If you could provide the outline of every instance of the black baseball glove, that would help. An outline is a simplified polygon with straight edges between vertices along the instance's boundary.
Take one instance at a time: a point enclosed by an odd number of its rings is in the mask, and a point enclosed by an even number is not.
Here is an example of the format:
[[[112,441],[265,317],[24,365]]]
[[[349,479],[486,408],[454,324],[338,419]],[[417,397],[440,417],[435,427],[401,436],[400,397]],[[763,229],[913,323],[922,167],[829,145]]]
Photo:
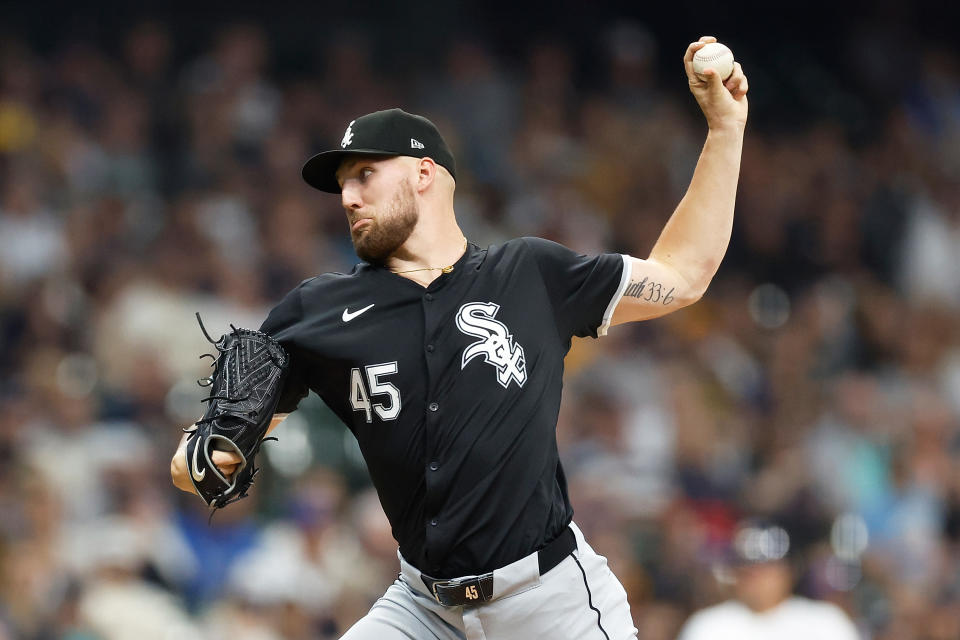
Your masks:
[[[278,403],[284,379],[289,367],[289,358],[279,343],[270,336],[258,331],[231,327],[232,331],[215,341],[210,337],[197,314],[198,321],[205,336],[217,349],[219,355],[203,354],[212,359],[213,375],[197,382],[211,388],[211,394],[203,401],[208,403],[205,413],[195,426],[185,430],[190,433],[185,451],[187,467],[196,491],[213,510],[245,497],[258,470],[253,462],[263,441]],[[230,479],[225,477],[211,459],[211,452],[215,449],[232,452],[240,456],[241,461]]]

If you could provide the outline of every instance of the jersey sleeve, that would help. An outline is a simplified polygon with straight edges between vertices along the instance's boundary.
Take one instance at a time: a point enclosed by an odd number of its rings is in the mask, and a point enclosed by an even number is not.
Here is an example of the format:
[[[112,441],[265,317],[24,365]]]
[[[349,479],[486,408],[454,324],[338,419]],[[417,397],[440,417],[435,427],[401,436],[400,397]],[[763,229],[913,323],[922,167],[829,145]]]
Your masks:
[[[303,358],[298,356],[296,337],[303,317],[303,309],[301,295],[302,284],[286,295],[270,312],[259,330],[277,339],[290,356],[290,369],[285,380],[276,411],[278,413],[289,413],[295,410],[301,401],[310,392],[302,367]]]
[[[538,266],[552,304],[557,325],[563,337],[568,339],[573,336],[594,338],[605,335],[616,307],[622,297],[630,275],[631,263],[628,256],[617,254],[603,254],[591,257],[579,254],[557,243],[539,238],[528,237],[521,239],[531,252]]]

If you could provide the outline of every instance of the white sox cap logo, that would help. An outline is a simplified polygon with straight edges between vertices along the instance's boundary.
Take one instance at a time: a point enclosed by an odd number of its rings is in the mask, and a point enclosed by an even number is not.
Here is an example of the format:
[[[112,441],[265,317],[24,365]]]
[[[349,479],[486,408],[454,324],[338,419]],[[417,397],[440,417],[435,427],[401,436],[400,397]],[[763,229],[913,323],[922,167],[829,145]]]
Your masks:
[[[500,307],[492,302],[484,303],[474,302],[462,305],[456,316],[456,323],[461,332],[481,339],[466,348],[462,356],[461,371],[474,357],[483,356],[485,362],[496,367],[498,383],[506,389],[513,379],[522,388],[527,378],[524,348],[515,342],[507,327],[501,322],[494,319]]]
[[[352,127],[356,120],[352,120],[349,124],[344,134],[343,138],[341,142],[341,147],[345,148],[351,144],[353,139],[353,134]]]

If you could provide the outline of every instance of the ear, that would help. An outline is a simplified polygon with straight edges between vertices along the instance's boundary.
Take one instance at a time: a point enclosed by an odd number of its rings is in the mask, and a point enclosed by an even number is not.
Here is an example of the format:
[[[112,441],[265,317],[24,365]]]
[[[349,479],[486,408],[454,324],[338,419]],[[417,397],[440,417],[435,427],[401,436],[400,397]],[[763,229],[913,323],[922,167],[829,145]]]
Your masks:
[[[417,168],[418,172],[417,177],[416,188],[417,192],[421,194],[429,188],[435,180],[437,173],[437,165],[431,158],[427,157],[418,160]]]

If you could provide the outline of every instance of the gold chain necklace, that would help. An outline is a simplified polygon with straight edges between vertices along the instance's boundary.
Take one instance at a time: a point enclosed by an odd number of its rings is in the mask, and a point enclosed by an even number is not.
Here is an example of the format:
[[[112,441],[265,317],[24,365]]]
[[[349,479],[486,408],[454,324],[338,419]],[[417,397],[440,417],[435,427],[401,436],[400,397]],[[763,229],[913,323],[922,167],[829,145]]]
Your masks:
[[[440,270],[444,274],[451,273],[454,269],[454,265],[452,264],[442,267],[429,267],[398,271],[391,270],[392,273],[397,274],[401,274],[432,270]],[[463,251],[465,252],[467,248],[467,240],[464,236],[464,242]]]

